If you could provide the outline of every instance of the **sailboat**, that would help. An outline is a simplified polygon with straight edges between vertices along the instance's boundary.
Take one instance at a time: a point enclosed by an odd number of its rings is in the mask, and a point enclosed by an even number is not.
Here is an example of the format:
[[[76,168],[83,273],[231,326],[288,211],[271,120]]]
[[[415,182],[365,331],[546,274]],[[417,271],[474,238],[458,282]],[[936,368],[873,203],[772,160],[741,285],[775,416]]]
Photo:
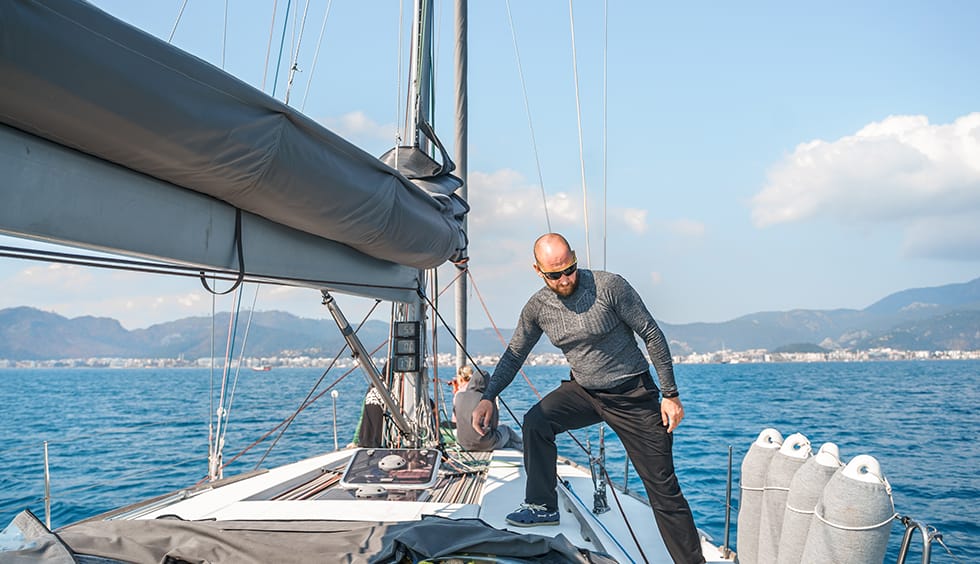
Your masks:
[[[449,452],[430,401],[431,379],[426,365],[427,269],[467,259],[466,201],[456,192],[463,182],[429,121],[428,62],[432,5],[420,4],[415,11],[412,83],[420,86],[413,94],[410,143],[376,159],[289,106],[223,72],[79,0],[1,0],[0,5],[0,174],[0,233],[130,257],[104,260],[90,255],[45,255],[50,259],[197,276],[211,291],[216,281],[288,284],[318,290],[387,413],[384,445],[370,448],[342,448],[322,454],[299,453],[295,463],[224,477],[220,448],[212,450],[207,481],[51,531],[27,511],[7,529],[23,539],[8,554],[42,561],[145,562],[180,561],[239,562],[362,562],[441,561],[670,562],[646,501],[604,481],[601,456],[594,471],[561,458],[558,468],[561,522],[529,532],[509,530],[504,516],[523,500],[523,453],[509,448],[486,453]],[[393,302],[388,371],[378,369],[333,297],[334,292]],[[735,554],[703,534],[700,542],[707,562],[732,562]]]
[[[3,34],[0,99],[0,168],[4,173],[0,230],[7,234],[128,256],[145,268],[197,273],[208,288],[218,280],[288,284],[318,289],[388,411],[388,438],[382,448],[341,449],[280,467],[224,478],[220,452],[212,452],[209,481],[49,532],[25,513],[13,525],[52,561],[65,554],[97,556],[108,561],[162,561],[168,557],[191,561],[394,561],[409,553],[445,557],[461,554],[516,559],[551,555],[561,561],[668,561],[662,540],[650,531],[650,509],[639,497],[615,496],[619,509],[601,514],[592,512],[593,478],[588,469],[564,461],[557,469],[566,519],[534,534],[505,531],[504,515],[523,500],[521,451],[509,450],[453,456],[446,454],[428,402],[430,381],[424,359],[426,269],[466,258],[465,203],[456,193],[462,182],[426,116],[428,90],[414,91],[411,142],[377,160],[299,112],[215,68],[86,4],[75,0],[4,0],[0,5]],[[335,292],[393,301],[391,371],[381,375],[333,298]],[[426,3],[416,7],[412,84],[427,85],[433,7]],[[721,551],[704,538],[709,560],[723,561]]]

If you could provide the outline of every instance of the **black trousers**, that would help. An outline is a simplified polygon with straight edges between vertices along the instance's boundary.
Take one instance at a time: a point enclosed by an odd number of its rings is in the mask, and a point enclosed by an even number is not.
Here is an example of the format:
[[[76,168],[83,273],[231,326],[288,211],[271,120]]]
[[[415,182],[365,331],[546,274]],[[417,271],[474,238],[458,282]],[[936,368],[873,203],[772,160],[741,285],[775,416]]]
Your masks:
[[[647,373],[609,390],[587,390],[573,380],[564,381],[527,412],[524,419],[524,461],[527,474],[526,503],[543,505],[557,510],[556,472],[557,452],[555,437],[559,433],[592,425],[604,421],[616,432],[645,487],[660,532],[673,561],[680,563],[704,563],[698,535],[690,508],[681,491],[674,469],[672,455],[672,435],[667,433],[660,414],[659,391]]]

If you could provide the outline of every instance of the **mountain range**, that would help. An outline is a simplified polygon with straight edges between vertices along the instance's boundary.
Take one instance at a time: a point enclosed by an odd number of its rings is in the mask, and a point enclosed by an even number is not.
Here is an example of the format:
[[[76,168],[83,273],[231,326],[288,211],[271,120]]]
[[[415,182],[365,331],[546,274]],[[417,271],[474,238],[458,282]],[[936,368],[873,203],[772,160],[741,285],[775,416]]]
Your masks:
[[[726,349],[807,350],[811,348],[861,350],[884,347],[908,350],[980,350],[980,277],[970,282],[925,288],[909,289],[892,294],[863,309],[805,310],[754,313],[718,323],[661,324],[674,354],[704,353]],[[228,327],[230,313],[219,313],[213,321],[210,317],[192,317],[128,331],[116,319],[87,316],[70,318],[28,307],[0,309],[0,360],[43,360],[100,357],[139,358],[210,358],[213,345],[222,354],[225,339],[217,335],[212,346],[212,327]],[[334,357],[345,343],[332,320],[308,319],[277,311],[255,312],[247,335],[247,357],[300,356]],[[471,355],[498,354],[504,349],[494,329],[469,330],[468,348]],[[387,338],[387,323],[370,319],[358,331],[369,351]],[[443,327],[438,334],[440,352],[455,351],[455,341]],[[544,338],[534,352],[556,352]],[[244,311],[238,333],[239,347],[244,336]],[[507,340],[513,330],[501,330]]]

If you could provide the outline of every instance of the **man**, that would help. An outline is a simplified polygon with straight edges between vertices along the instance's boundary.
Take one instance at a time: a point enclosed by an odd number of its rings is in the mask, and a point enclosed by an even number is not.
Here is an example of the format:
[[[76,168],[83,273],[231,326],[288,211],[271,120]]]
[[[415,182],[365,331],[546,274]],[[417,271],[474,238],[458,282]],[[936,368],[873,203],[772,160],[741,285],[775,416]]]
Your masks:
[[[522,440],[519,434],[506,425],[498,424],[499,418],[498,410],[494,407],[488,427],[481,432],[476,432],[470,424],[457,425],[457,444],[468,451],[490,451],[505,448],[522,448]],[[482,370],[472,371],[467,386],[456,394],[453,401],[453,413],[458,421],[468,422],[472,420],[471,416],[472,412],[481,400],[486,386],[486,373]]]
[[[704,561],[690,508],[679,487],[672,461],[672,433],[685,416],[674,379],[670,353],[665,337],[635,290],[621,276],[607,272],[578,269],[575,253],[561,234],[551,233],[542,236],[534,243],[535,270],[546,286],[534,294],[524,306],[514,333],[472,417],[473,428],[480,434],[489,424],[495,398],[510,383],[543,332],[562,351],[571,366],[571,379],[562,383],[528,411],[524,419],[524,457],[527,476],[525,503],[506,518],[511,525],[521,526],[553,525],[559,522],[555,472],[557,453],[554,436],[559,433],[604,421],[617,433],[645,486],[660,531],[674,562],[699,563]],[[645,344],[659,378],[660,390],[653,382],[647,362],[635,341],[638,334]]]

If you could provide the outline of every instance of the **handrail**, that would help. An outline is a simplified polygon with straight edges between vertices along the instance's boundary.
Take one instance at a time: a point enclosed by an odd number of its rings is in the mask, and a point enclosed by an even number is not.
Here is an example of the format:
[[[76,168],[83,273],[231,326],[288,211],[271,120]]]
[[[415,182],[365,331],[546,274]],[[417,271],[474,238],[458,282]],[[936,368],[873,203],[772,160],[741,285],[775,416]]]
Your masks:
[[[733,477],[733,447],[729,444],[728,451],[728,462],[726,487],[724,541],[722,548],[722,555],[726,558],[731,555],[730,544],[731,504]]]
[[[899,564],[904,564],[911,544],[912,536],[916,530],[920,531],[922,538],[922,564],[929,564],[931,560],[931,545],[934,540],[942,541],[942,534],[937,530],[925,524],[917,522],[908,516],[901,516],[899,519],[906,527],[896,563]]]

